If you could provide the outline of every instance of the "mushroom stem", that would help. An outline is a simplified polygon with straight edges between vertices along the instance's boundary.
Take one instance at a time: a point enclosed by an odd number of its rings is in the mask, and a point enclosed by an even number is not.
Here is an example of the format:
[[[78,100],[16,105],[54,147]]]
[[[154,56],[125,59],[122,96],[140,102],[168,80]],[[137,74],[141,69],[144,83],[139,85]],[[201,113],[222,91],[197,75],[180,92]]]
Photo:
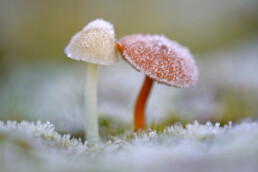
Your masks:
[[[87,140],[92,143],[97,142],[100,140],[98,128],[97,106],[97,90],[98,70],[98,64],[87,63],[87,68],[86,81],[84,93],[85,99],[85,119],[86,121],[85,132]]]
[[[153,80],[146,76],[145,79],[144,83],[139,94],[135,105],[134,116],[135,131],[139,130],[140,129],[145,129],[146,125],[145,127],[145,108],[148,97],[152,87],[153,81]]]

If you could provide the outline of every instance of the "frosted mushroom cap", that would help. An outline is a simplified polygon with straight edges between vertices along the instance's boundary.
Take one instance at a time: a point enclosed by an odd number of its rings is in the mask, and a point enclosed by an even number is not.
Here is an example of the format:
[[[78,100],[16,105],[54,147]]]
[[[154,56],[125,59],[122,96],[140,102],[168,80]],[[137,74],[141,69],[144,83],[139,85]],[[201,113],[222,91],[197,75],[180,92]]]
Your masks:
[[[118,59],[116,54],[115,41],[114,27],[113,26],[110,22],[105,21],[102,19],[97,19],[93,21],[92,21],[79,32],[74,35],[67,46],[64,51],[68,57],[76,60],[80,60],[91,63],[106,65],[117,63]]]
[[[198,79],[198,69],[196,65],[193,57],[188,49],[175,42],[168,39],[162,35],[151,35],[133,34],[135,35],[126,36],[118,41],[117,46],[123,57],[126,61],[139,71],[144,73],[144,74],[157,81],[169,85],[177,87],[190,87],[195,85]]]

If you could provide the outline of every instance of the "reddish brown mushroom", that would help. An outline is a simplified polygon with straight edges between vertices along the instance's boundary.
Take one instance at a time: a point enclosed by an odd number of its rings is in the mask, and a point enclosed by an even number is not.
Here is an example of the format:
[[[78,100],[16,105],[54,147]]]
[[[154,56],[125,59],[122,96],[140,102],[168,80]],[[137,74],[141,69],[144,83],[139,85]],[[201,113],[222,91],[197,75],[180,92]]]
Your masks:
[[[134,118],[135,130],[141,129],[145,129],[145,106],[152,86],[153,80],[168,85],[181,88],[190,87],[195,85],[198,79],[198,69],[196,65],[193,57],[188,49],[175,42],[168,39],[162,35],[151,35],[133,34],[135,35],[126,36],[119,40],[117,44],[118,49],[122,55],[123,58],[137,70],[144,73],[146,75],[144,83],[142,88],[137,99],[134,112]]]

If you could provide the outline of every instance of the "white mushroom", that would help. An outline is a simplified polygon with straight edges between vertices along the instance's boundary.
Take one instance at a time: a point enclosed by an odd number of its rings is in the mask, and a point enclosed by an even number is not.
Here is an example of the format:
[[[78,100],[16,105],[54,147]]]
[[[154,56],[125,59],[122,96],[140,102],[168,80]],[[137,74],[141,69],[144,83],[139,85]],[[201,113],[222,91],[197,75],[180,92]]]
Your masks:
[[[100,141],[98,128],[97,107],[97,88],[98,66],[99,64],[104,65],[109,65],[117,63],[118,59],[116,53],[114,28],[112,24],[102,19],[96,19],[90,23],[79,32],[74,35],[67,46],[64,51],[68,57],[77,60],[81,60],[87,62],[87,72],[85,88],[85,109],[86,123],[85,127],[87,139],[90,142],[96,142]]]

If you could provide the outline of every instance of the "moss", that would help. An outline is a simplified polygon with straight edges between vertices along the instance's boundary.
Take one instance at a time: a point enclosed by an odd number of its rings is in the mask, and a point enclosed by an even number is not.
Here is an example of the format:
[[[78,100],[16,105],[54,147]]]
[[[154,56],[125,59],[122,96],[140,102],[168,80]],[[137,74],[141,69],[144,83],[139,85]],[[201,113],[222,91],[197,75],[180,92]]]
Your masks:
[[[177,124],[179,124],[183,126],[184,129],[186,125],[186,124],[194,122],[189,119],[184,119],[180,118],[180,114],[178,113],[172,112],[168,112],[168,115],[165,117],[151,123],[150,128],[152,130],[156,130],[158,133],[163,132],[166,127],[171,126]]]
[[[120,120],[115,119],[111,117],[102,116],[100,117],[99,118],[99,128],[100,134],[102,139],[107,140],[115,140],[117,136],[118,137],[125,134],[127,132],[133,131],[133,125],[129,123],[124,122]]]

